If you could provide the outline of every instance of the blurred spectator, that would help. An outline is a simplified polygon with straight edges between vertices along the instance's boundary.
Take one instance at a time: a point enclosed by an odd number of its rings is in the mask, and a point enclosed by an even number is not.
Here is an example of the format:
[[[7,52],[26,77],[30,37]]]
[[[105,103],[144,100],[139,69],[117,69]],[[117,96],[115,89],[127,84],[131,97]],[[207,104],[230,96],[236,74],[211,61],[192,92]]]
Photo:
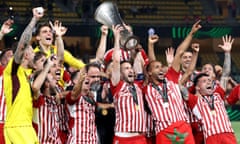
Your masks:
[[[82,17],[84,21],[89,21],[90,19],[90,17],[91,19],[93,15],[92,2],[92,1],[87,0],[83,0],[82,3]]]
[[[130,7],[130,11],[133,16],[136,17],[136,16],[139,12],[138,8],[134,5]]]
[[[46,12],[48,12],[48,16],[50,20],[53,20],[53,0],[47,0],[47,7],[48,11]]]
[[[47,0],[47,5],[48,11],[52,11],[53,9],[53,0]]]
[[[76,11],[77,14],[80,19],[82,16],[82,4],[79,2],[76,6],[75,8],[74,5],[72,9],[75,11]]]
[[[157,12],[158,8],[155,6],[143,5],[142,7],[138,9],[138,12],[142,14],[153,14]]]
[[[2,0],[4,1],[0,4],[0,12],[5,12],[8,6],[7,5],[5,1],[6,0]]]
[[[32,7],[41,7],[39,6],[44,7],[45,7],[45,0],[32,0]]]
[[[83,2],[81,1],[83,0],[71,0],[72,8],[73,12],[74,11],[78,10],[76,9],[80,7],[78,6],[81,6]]]
[[[207,23],[211,23],[212,19],[212,16],[206,16],[206,21]]]
[[[236,13],[237,7],[235,1],[231,0],[228,0],[227,4],[228,8],[229,17],[235,18],[236,17]]]
[[[219,15],[223,15],[223,9],[221,4],[219,2],[217,5],[217,12]]]
[[[188,24],[190,23],[190,18],[187,14],[184,18],[185,23]]]
[[[200,16],[196,15],[194,15],[194,20],[197,21],[201,19]]]

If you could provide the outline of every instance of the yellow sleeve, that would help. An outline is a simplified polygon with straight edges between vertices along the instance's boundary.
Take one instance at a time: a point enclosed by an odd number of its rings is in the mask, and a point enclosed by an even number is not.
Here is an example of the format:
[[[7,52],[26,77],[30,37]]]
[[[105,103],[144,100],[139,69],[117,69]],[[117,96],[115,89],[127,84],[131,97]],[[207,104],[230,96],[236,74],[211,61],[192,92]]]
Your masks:
[[[79,69],[83,68],[85,65],[82,61],[77,59],[78,58],[73,57],[71,53],[65,50],[64,51],[64,62],[73,67]],[[47,54],[47,59],[51,54],[51,50],[48,50],[46,54]],[[57,48],[54,46],[51,47],[54,48],[54,54],[57,54]],[[40,51],[39,47],[36,47],[34,50],[34,52]]]
[[[80,69],[84,67],[86,65],[80,60],[79,60],[71,55],[71,53],[65,50],[64,53],[64,62],[65,62],[69,65],[78,69]]]
[[[51,50],[47,50],[49,51],[43,52],[46,54],[46,58],[50,57],[51,53]],[[40,51],[39,47],[36,47],[34,50],[35,53]],[[57,52],[56,48],[57,49],[55,46],[51,46],[54,48],[54,54],[58,53]]]
[[[3,80],[4,78],[3,84],[4,94],[6,99],[6,103],[9,109],[12,105],[12,88],[13,90],[12,85],[12,79],[11,72],[12,74],[12,69],[13,59],[15,58],[11,58],[8,63],[3,72]]]

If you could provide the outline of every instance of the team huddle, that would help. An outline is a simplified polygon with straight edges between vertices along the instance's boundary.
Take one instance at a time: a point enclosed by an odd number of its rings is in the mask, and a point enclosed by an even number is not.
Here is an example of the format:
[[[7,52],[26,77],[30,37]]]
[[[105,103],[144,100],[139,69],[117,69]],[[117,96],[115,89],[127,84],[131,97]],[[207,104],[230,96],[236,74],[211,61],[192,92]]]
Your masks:
[[[38,143],[49,144],[156,144],[169,144],[174,143],[195,144],[236,144],[237,141],[224,105],[231,105],[239,101],[239,85],[229,77],[231,70],[231,51],[234,40],[231,36],[224,36],[218,47],[224,51],[224,62],[220,70],[211,63],[204,64],[201,70],[195,69],[200,49],[200,44],[191,42],[195,33],[201,28],[200,21],[196,22],[189,33],[179,46],[175,49],[171,47],[166,50],[166,65],[156,59],[154,45],[160,38],[155,34],[148,36],[148,49],[146,54],[140,43],[132,47],[127,46],[122,43],[123,39],[122,31],[133,32],[129,25],[115,25],[110,28],[113,32],[114,38],[113,48],[107,51],[107,38],[109,31],[109,27],[102,25],[101,30],[101,36],[95,57],[85,64],[80,60],[64,49],[63,37],[67,31],[60,21],[41,23],[37,23],[44,16],[44,12],[39,12],[37,7],[32,9],[33,17],[23,32],[14,52],[10,49],[3,50],[0,59],[0,93],[0,143],[13,144],[34,144]],[[11,31],[12,20],[6,20],[2,26],[0,34],[0,38]],[[37,45],[34,49],[31,44],[34,29]]]

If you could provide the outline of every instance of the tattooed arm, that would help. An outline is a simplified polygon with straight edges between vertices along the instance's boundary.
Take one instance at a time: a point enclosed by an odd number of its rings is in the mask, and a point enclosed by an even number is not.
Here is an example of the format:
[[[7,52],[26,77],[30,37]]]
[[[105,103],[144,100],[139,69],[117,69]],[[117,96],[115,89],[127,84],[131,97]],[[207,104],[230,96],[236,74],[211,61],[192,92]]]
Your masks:
[[[14,55],[14,59],[16,63],[20,64],[22,59],[24,50],[28,47],[32,37],[32,33],[33,29],[35,26],[37,22],[43,15],[43,13],[38,13],[37,8],[33,8],[32,13],[33,11],[33,17],[28,25],[25,29],[21,36],[21,37],[17,46],[17,47],[16,51]]]
[[[220,78],[220,85],[225,91],[227,88],[228,79],[229,77],[228,78],[229,75],[227,71],[231,70],[231,57],[229,53],[227,55],[225,52],[225,60],[224,61],[223,72]]]
[[[224,89],[226,90],[227,87],[228,77],[230,75],[231,69],[231,54],[230,54],[233,42],[234,42],[234,40],[231,36],[227,36],[227,35],[222,37],[223,43],[223,45],[220,44],[219,47],[223,49],[225,53],[224,63],[223,67],[223,71],[220,79],[220,86]]]

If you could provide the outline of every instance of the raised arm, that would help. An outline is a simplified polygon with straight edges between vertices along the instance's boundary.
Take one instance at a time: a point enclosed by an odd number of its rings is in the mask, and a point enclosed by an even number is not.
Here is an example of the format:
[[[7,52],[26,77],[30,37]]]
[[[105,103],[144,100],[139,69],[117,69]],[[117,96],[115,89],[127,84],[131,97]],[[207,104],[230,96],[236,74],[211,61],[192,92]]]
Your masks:
[[[154,34],[156,35],[152,35],[148,37],[148,54],[149,60],[150,62],[156,60],[156,58],[154,50],[154,45],[159,39],[158,35]]]
[[[67,31],[67,28],[61,25],[63,24],[59,21],[58,20],[54,21],[54,26],[51,21],[49,23],[52,28],[55,32],[56,37],[55,38],[55,44],[57,48],[57,55],[58,59],[62,62],[64,61],[64,43],[62,37]]]
[[[84,69],[82,69],[80,70],[80,74],[78,80],[78,81],[74,86],[72,91],[71,92],[71,99],[74,101],[78,99],[81,93],[82,87],[84,82],[85,83],[89,83],[89,79],[87,77],[86,73]]]
[[[9,19],[5,21],[2,26],[0,32],[0,39],[1,41],[4,36],[5,35],[9,33],[14,29],[12,28],[11,27],[14,22],[12,19]]]
[[[197,43],[193,43],[191,47],[193,50],[193,52],[192,61],[190,65],[185,72],[179,81],[180,86],[181,85],[185,85],[185,84],[189,79],[191,75],[194,71],[196,66],[198,55],[200,49],[200,45]]]
[[[39,95],[38,96],[39,91],[47,76],[49,71],[53,64],[53,63],[50,57],[47,59],[47,63],[43,70],[42,70],[34,80],[31,86],[33,93],[34,98],[37,99]]]
[[[176,69],[174,70],[178,72],[179,70],[180,72],[180,65],[181,61],[180,59],[182,55],[186,50],[189,46],[195,33],[201,28],[200,21],[200,20],[198,21],[193,25],[191,30],[190,32],[184,40],[178,47],[176,51],[176,52],[172,65],[173,69]]]
[[[222,44],[219,44],[219,46],[224,52],[225,57],[224,58],[224,62],[223,67],[222,74],[220,78],[220,86],[224,89],[226,90],[227,86],[228,78],[230,74],[231,70],[231,53],[232,45],[234,41],[234,40],[231,36],[227,36],[227,35],[222,37],[223,42],[223,46]]]
[[[110,79],[113,85],[114,86],[115,86],[119,83],[120,79],[120,56],[121,52],[120,47],[120,31],[124,28],[119,25],[115,25],[117,26],[113,26],[112,28],[114,35],[114,44],[113,57],[112,55],[113,59],[113,63],[112,66],[111,77]]]
[[[43,17],[44,14],[43,13],[39,13],[38,11],[39,7],[38,8],[34,8],[32,9],[33,15],[33,17],[28,25],[25,29],[23,33],[22,34],[17,47],[16,51],[14,55],[14,59],[16,63],[20,64],[20,62],[21,62],[24,49],[28,46],[32,38],[32,33],[33,29],[35,26],[38,20],[42,17]]]
[[[107,45],[107,39],[108,31],[108,27],[104,25],[102,25],[101,28],[101,35],[100,42],[98,48],[96,52],[96,59],[97,61],[101,60],[101,61],[103,60]]]
[[[166,51],[165,49],[166,61],[169,68],[171,66],[174,59],[174,51],[175,51],[173,47],[169,47],[169,49],[168,47]]]
[[[136,75],[137,76],[139,74],[143,74],[144,70],[144,66],[145,64],[144,59],[140,51],[138,52],[137,52],[135,57],[133,61],[133,68]],[[142,48],[140,45],[141,49],[142,49]]]

